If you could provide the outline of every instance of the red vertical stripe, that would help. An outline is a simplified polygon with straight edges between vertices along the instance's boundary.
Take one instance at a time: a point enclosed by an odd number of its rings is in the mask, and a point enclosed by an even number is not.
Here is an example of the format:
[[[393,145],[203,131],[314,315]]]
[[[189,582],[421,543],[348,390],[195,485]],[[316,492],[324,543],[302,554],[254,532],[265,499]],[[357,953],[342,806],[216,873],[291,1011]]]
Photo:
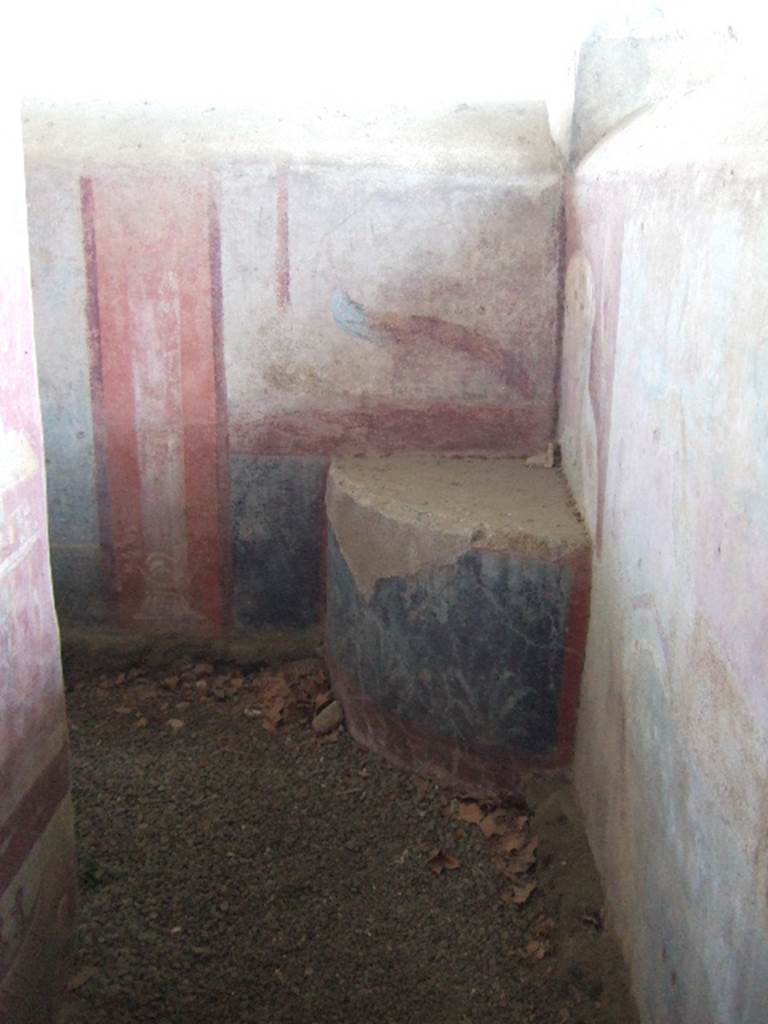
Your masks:
[[[280,310],[285,310],[290,303],[290,273],[288,188],[286,178],[282,177],[278,183],[276,201],[276,280],[275,284],[277,305]]]
[[[564,764],[570,762],[573,756],[580,690],[585,657],[590,607],[591,577],[591,551],[585,550],[570,557],[567,562],[571,572],[571,582],[560,695],[558,726],[557,761]]]
[[[141,490],[134,406],[131,348],[126,338],[127,314],[124,290],[119,285],[124,266],[120,255],[114,264],[99,259],[99,216],[92,181],[85,179],[82,184],[85,254],[89,292],[88,303],[92,377],[92,397],[100,481],[102,538],[111,554],[112,582],[119,620],[129,622],[140,609],[144,594],[143,568],[145,559],[140,497]]]
[[[103,580],[104,590],[108,591],[114,587],[114,577],[112,529],[106,462],[106,430],[101,357],[101,343],[98,295],[98,277],[96,263],[93,192],[92,181],[88,178],[81,178],[80,189],[86,283],[86,311],[88,331],[89,366],[95,465],[96,487]],[[113,604],[115,596],[112,592],[111,596]]]
[[[216,458],[218,470],[218,532],[220,555],[219,586],[221,597],[221,627],[231,626],[233,611],[230,476],[228,406],[223,341],[223,293],[221,259],[220,197],[216,183],[209,179],[209,254],[212,306],[212,335],[216,400]]]
[[[220,482],[219,449],[221,438],[216,377],[222,371],[217,362],[217,350],[220,346],[220,276],[213,282],[211,272],[218,267],[219,238],[218,219],[211,220],[212,205],[208,185],[199,184],[186,196],[190,207],[182,211],[187,223],[178,227],[184,231],[185,250],[179,286],[182,298],[182,393],[187,551],[190,605],[211,624],[220,627],[225,617],[222,589],[222,566],[223,558],[220,515]]]

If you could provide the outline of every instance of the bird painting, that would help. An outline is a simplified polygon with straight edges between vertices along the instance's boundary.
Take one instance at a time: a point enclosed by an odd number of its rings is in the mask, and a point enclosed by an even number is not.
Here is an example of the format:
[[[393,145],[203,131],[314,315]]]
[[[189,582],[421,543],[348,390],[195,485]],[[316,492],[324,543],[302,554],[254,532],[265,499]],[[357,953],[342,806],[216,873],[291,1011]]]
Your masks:
[[[534,397],[533,382],[516,354],[504,348],[491,338],[457,323],[430,316],[408,315],[396,313],[370,314],[341,288],[335,288],[331,296],[330,307],[335,324],[346,334],[378,346],[388,346],[392,349],[396,378],[421,372],[433,365],[438,370],[441,360],[461,361],[468,369],[475,368],[491,373],[503,387],[526,399]]]

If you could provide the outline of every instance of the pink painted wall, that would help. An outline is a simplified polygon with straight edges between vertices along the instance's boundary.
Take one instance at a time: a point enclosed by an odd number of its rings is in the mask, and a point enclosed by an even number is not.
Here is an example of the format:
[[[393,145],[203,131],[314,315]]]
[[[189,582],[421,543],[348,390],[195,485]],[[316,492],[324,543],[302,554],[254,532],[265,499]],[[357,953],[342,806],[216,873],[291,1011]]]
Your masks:
[[[0,1021],[16,1024],[48,1024],[68,965],[75,905],[72,820],[69,786],[67,735],[56,622],[50,579],[43,452],[33,333],[20,119],[18,109],[4,99],[0,105],[0,282],[0,429]]]
[[[595,539],[590,627],[577,740],[576,774],[593,848],[607,885],[613,920],[624,942],[643,1019],[650,1024],[763,1024],[768,1017],[768,528],[768,300],[763,283],[768,252],[768,156],[765,94],[733,78],[655,108],[600,145],[575,171],[567,193],[567,273],[560,430],[566,471]]]
[[[417,123],[315,119],[292,134],[249,113],[46,107],[29,113],[26,140],[33,276],[49,477],[52,554],[59,611],[67,619],[145,630],[217,631],[241,627],[308,625],[320,615],[323,470],[334,453],[425,451],[531,454],[553,437],[556,413],[558,256],[562,180],[543,105],[501,108],[459,108]]]

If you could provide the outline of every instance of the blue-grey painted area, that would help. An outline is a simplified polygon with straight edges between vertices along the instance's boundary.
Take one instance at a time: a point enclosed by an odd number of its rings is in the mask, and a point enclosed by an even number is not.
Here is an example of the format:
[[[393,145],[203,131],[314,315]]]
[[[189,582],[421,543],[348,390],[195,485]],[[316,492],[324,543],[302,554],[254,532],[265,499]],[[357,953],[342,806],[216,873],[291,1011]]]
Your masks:
[[[348,294],[339,287],[332,292],[330,304],[331,312],[335,322],[345,333],[370,341],[380,342],[384,340],[374,330],[370,323],[368,315],[362,306],[350,298]]]
[[[58,617],[63,624],[74,625],[93,625],[104,622],[108,616],[105,601],[101,551],[97,545],[63,545],[52,543],[50,551],[55,603]]]
[[[73,545],[99,545],[98,507],[96,495],[94,446],[86,308],[86,280],[83,251],[78,176],[46,167],[29,167],[28,172],[28,193],[35,198],[29,205],[29,227],[35,334],[45,444],[49,529],[52,544]]]
[[[283,627],[301,627],[317,623],[320,617],[323,521],[324,517],[323,500],[327,463],[324,458],[248,456],[238,455],[231,458],[231,487],[233,511],[233,539],[234,605],[236,624],[244,628]]]
[[[546,757],[556,751],[559,700],[570,589],[570,570],[565,566],[537,560],[524,560],[508,554],[471,550],[451,565],[423,571],[413,576],[379,579],[369,602],[361,595],[333,533],[329,530],[327,635],[331,656],[352,680],[382,707],[404,719],[469,744],[487,744],[534,757]]]

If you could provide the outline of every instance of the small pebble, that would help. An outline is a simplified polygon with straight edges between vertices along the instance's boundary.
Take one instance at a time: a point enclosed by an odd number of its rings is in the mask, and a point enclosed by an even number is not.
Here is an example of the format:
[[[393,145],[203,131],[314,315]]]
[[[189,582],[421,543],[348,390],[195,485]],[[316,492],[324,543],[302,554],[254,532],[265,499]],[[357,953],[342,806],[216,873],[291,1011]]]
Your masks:
[[[316,734],[323,735],[331,732],[342,724],[344,716],[340,702],[334,700],[319,712],[313,720],[312,727]]]

